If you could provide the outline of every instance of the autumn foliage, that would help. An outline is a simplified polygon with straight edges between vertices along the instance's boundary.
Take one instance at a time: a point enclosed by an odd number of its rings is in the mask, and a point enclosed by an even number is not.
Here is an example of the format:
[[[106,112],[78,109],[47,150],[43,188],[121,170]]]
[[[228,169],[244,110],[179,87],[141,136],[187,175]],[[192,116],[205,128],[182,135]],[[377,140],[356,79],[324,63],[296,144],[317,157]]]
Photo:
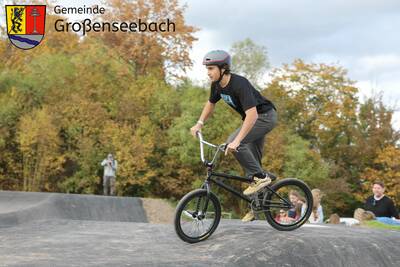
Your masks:
[[[156,196],[166,198],[178,198],[201,183],[206,172],[200,163],[198,142],[189,133],[189,129],[196,122],[209,93],[208,89],[195,86],[185,79],[173,86],[166,82],[167,77],[179,77],[190,64],[189,51],[194,41],[196,28],[185,23],[183,9],[176,0],[133,1],[113,0],[106,3],[116,12],[108,13],[101,19],[142,17],[154,20],[168,17],[177,23],[176,33],[155,34],[93,33],[82,39],[74,33],[58,33],[51,27],[57,17],[48,14],[45,40],[33,50],[23,51],[12,46],[3,32],[0,42],[0,189],[81,193],[101,193],[102,168],[99,163],[109,152],[114,153],[120,167],[117,173],[117,194],[132,196]],[[263,166],[281,177],[297,177],[307,182],[311,187],[318,187],[326,194],[323,200],[327,214],[332,211],[349,216],[371,192],[371,184],[376,178],[385,182],[388,195],[400,204],[399,134],[391,125],[393,110],[383,104],[379,96],[360,101],[357,96],[358,89],[341,66],[310,63],[298,60],[271,71],[272,79],[261,92],[277,105],[280,125],[267,136]],[[217,104],[216,112],[204,128],[204,137],[214,143],[222,143],[233,130],[240,126],[241,119],[221,102]],[[233,156],[219,158],[219,169],[240,175],[242,171]],[[218,191],[225,208],[243,212],[245,205],[230,195]]]

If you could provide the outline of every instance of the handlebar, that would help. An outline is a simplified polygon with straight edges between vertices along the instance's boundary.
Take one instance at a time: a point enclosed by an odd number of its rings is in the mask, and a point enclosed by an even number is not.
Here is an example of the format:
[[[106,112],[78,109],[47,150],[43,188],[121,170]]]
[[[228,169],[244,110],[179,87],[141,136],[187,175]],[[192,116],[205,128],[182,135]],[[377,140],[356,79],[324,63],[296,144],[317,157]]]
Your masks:
[[[204,157],[204,145],[202,144],[205,144],[212,147],[217,149],[216,153],[214,155],[213,160],[209,163],[213,164],[217,156],[220,151],[224,152],[227,146],[225,143],[218,146],[210,143],[206,141],[204,141],[202,134],[200,131],[197,131],[196,134],[200,141],[200,151],[201,161],[205,164],[207,163]]]

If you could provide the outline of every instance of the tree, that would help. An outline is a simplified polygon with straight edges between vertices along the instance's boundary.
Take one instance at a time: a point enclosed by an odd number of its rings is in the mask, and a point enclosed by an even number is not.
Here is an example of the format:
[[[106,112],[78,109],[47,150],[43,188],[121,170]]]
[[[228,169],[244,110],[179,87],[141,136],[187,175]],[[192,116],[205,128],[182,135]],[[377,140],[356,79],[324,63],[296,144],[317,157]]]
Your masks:
[[[379,150],[388,145],[394,145],[399,139],[399,134],[392,128],[391,121],[393,111],[385,106],[379,98],[367,99],[364,103],[360,103],[356,95],[357,91],[353,81],[346,77],[346,70],[338,66],[331,66],[323,64],[308,64],[299,59],[290,64],[272,71],[272,81],[262,93],[276,104],[281,123],[285,124],[287,128],[292,129],[305,140],[309,142],[313,150],[320,154],[321,158],[329,165],[329,179],[324,183],[327,191],[327,202],[332,211],[338,211],[342,214],[350,215],[359,204],[359,199],[354,198],[356,194],[360,194],[362,188],[360,183],[361,175],[365,168],[374,166],[373,161],[376,157]]]
[[[359,172],[361,172],[368,167],[374,167],[378,153],[388,146],[395,146],[400,137],[400,133],[393,128],[392,125],[393,109],[390,108],[384,105],[381,95],[375,95],[369,98],[368,98],[359,106],[357,130],[355,133],[355,138],[356,156],[358,160]]]
[[[175,32],[137,33],[128,34],[121,32],[110,32],[94,33],[109,47],[118,51],[119,55],[127,62],[133,66],[134,73],[135,77],[152,73],[164,78],[165,73],[173,75],[177,75],[192,64],[189,55],[189,50],[196,39],[192,34],[197,30],[196,28],[185,24],[185,20],[183,15],[185,7],[180,7],[177,0],[152,0],[148,1],[140,0],[136,1],[122,0],[113,0],[104,2],[108,12],[99,17],[105,21],[129,21],[133,18],[139,18],[145,21],[151,21],[158,22],[168,19],[175,23]]]
[[[336,164],[344,164],[353,158],[351,151],[351,146],[353,142],[353,137],[357,121],[356,113],[358,104],[358,100],[356,94],[358,89],[353,86],[353,82],[346,77],[346,71],[340,67],[330,66],[323,64],[307,64],[300,60],[296,60],[291,66],[287,65],[280,69],[275,69],[272,75],[273,79],[265,91],[276,104],[279,112],[281,121],[283,121],[304,139],[310,141],[311,145],[320,152],[323,158]]]
[[[280,128],[288,129],[283,132],[292,132],[292,143],[282,140],[282,132],[275,134],[285,150],[278,148],[281,161],[280,173],[286,173],[286,175],[302,176],[312,186],[319,186],[331,198],[336,197],[330,187],[339,188],[346,196],[351,196],[351,191],[346,181],[352,177],[346,164],[351,157],[349,152],[353,129],[355,128],[357,100],[355,96],[357,90],[352,86],[352,82],[345,77],[346,71],[338,67],[321,64],[308,64],[296,59],[291,65],[285,65],[272,71],[272,80],[262,92],[267,98],[272,100],[278,109]],[[343,208],[350,205],[340,202],[343,197],[332,203],[326,202],[329,210],[334,210],[340,206],[342,212],[348,212]],[[315,162],[301,162],[305,155],[313,155]],[[311,171],[314,163],[323,175],[313,174]],[[291,165],[292,172],[284,171]],[[308,176],[307,172],[311,174],[312,180]],[[288,157],[288,152],[294,156]],[[304,147],[300,150],[302,142]],[[296,161],[290,163],[291,159]],[[307,174],[302,175],[303,171]]]
[[[263,75],[269,66],[269,63],[267,55],[267,51],[265,47],[255,44],[251,39],[247,38],[245,40],[237,42],[233,44],[231,49],[232,59],[232,65],[233,71],[239,74],[243,75],[247,78],[253,83],[258,84]]]
[[[56,174],[62,169],[62,164],[65,158],[59,152],[59,145],[60,141],[58,137],[58,129],[54,126],[53,119],[49,113],[48,108],[46,107],[34,111],[30,114],[27,114],[21,118],[18,129],[18,141],[22,153],[23,163],[23,191],[36,191],[49,190],[52,186],[49,182],[49,177]]]
[[[291,134],[287,133],[287,142],[285,155],[284,160],[283,173],[284,177],[294,177],[302,180],[307,183],[311,187],[321,187],[326,182],[329,177],[329,167],[327,163],[325,163],[318,152],[311,149],[309,142],[303,139],[295,134]]]

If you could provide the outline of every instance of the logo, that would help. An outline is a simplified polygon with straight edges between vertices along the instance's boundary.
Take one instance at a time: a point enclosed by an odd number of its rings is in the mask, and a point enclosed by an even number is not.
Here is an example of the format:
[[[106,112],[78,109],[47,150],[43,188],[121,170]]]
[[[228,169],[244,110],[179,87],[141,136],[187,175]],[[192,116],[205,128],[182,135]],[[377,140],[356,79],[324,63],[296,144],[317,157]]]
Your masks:
[[[45,33],[45,29],[46,5],[6,5],[6,12],[7,30],[8,36],[12,44],[21,49],[27,50],[35,47],[41,43]]]
[[[222,93],[220,94],[224,101],[229,105],[235,108],[236,108],[236,106],[233,101],[230,95],[222,94]]]

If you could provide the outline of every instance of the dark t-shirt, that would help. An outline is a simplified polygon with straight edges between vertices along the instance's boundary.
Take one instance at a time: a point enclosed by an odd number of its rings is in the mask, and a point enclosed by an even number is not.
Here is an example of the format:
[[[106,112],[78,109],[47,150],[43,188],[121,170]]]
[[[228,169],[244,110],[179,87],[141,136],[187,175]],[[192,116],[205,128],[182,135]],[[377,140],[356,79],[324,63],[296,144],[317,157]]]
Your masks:
[[[399,218],[399,214],[396,209],[393,202],[389,197],[385,196],[381,199],[380,200],[376,200],[375,201],[374,196],[371,196],[367,198],[365,205],[365,209],[374,213],[376,217],[392,217]]]
[[[253,107],[256,107],[258,113],[265,113],[273,108],[276,109],[273,103],[260,94],[260,92],[255,89],[247,79],[239,75],[235,74],[231,74],[230,80],[224,89],[220,86],[218,82],[213,82],[211,85],[211,90],[209,100],[212,104],[218,102],[221,98],[230,106],[235,110],[242,116],[242,120],[244,120],[246,116],[245,111]]]

